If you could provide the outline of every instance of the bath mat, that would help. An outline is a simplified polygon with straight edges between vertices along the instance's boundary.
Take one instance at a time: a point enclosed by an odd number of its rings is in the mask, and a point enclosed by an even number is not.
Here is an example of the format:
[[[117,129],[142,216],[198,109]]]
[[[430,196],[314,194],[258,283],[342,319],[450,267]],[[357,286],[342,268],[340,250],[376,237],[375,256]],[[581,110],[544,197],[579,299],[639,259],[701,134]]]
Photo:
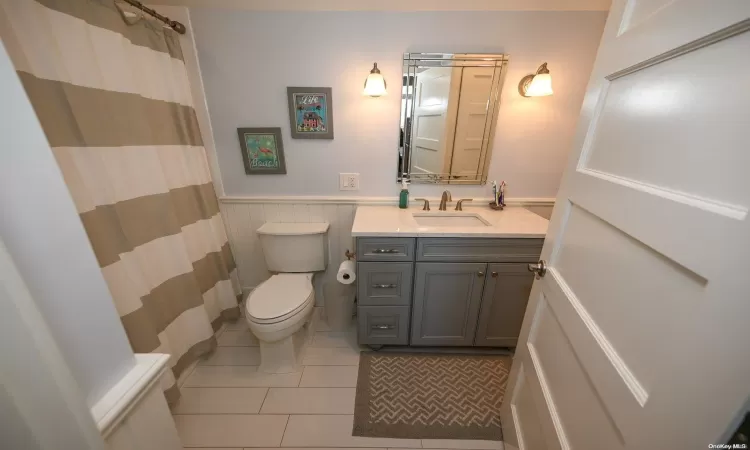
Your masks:
[[[507,356],[442,355],[366,352],[361,354],[356,392],[353,436],[425,439],[471,439],[502,440],[502,431],[500,421],[500,409],[508,380],[511,358]]]

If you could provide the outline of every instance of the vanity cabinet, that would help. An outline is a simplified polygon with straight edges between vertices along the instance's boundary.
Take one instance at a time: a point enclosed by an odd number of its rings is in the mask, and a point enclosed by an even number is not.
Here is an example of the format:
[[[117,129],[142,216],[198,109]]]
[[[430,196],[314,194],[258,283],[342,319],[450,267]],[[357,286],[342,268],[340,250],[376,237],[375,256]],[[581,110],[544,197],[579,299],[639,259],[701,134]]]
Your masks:
[[[512,347],[516,345],[533,280],[533,274],[527,271],[527,263],[538,262],[544,239],[533,238],[383,238],[357,237],[358,338],[361,345],[459,346]]]

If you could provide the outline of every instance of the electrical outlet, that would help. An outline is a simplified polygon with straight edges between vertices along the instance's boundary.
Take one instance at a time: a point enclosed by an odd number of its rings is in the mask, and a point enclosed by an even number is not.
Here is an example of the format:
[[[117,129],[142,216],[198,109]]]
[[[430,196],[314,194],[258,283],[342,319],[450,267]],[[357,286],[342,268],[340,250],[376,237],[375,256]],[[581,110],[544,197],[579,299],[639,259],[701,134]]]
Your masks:
[[[359,190],[359,173],[340,173],[339,185],[339,189],[342,191],[350,190],[351,191],[355,191]]]

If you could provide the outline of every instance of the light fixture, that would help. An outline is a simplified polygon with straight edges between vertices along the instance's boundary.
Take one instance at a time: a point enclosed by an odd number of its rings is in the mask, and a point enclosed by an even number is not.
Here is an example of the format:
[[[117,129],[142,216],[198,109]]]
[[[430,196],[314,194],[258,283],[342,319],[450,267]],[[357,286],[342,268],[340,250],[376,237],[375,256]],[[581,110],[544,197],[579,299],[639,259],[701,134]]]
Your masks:
[[[530,74],[522,78],[518,88],[521,95],[525,97],[548,96],[553,94],[551,79],[551,77],[545,61],[538,69],[535,74]]]
[[[365,81],[363,94],[368,96],[375,97],[386,95],[386,83],[380,71],[377,66],[377,62],[375,62],[373,68]]]

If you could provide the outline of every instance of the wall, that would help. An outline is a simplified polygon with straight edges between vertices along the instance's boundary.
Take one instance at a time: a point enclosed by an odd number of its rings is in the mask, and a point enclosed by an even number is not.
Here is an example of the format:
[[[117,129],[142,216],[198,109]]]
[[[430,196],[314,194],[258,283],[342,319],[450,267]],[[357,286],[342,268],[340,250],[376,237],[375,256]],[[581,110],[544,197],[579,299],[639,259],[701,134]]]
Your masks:
[[[272,12],[193,8],[191,18],[224,187],[226,196],[339,196],[395,198],[399,188],[395,180],[396,173],[402,52],[411,51],[478,52],[506,52],[511,56],[505,80],[489,177],[508,181],[510,198],[554,198],[571,142],[582,99],[607,12]],[[286,86],[332,86],[336,137],[333,141],[297,140],[290,138],[286,94]],[[252,126],[281,126],[288,174],[248,177],[244,172],[235,129]],[[552,97],[525,99],[517,93],[518,80],[547,60],[556,92]],[[389,96],[376,99],[361,96],[363,81],[376,60],[391,88]],[[339,172],[360,172],[360,191],[338,191]],[[451,186],[454,195],[465,197],[490,197],[490,186]],[[412,196],[437,196],[442,186],[412,186]]]
[[[0,45],[0,123],[0,135],[5,136],[0,146],[0,217],[0,235],[47,323],[65,359],[88,402],[91,406],[134,365],[134,358],[109,292],[58,166],[32,108],[4,48]]]

